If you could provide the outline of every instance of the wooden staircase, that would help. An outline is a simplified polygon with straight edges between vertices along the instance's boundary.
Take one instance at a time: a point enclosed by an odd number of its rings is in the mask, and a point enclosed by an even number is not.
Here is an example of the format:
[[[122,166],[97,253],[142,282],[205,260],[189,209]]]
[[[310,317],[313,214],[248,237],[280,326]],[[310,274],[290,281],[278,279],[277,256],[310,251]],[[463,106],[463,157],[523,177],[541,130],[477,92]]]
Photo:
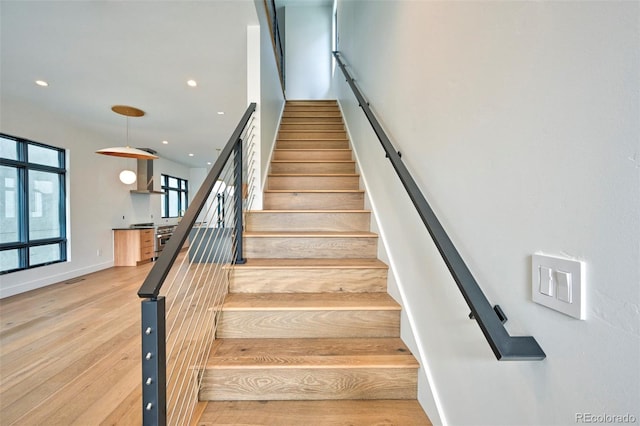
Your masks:
[[[377,258],[377,235],[370,232],[370,212],[364,209],[364,197],[339,109],[335,101],[288,101],[285,108],[264,196],[264,210],[247,212],[245,239],[246,264],[236,266],[230,277],[230,288],[219,321],[216,340],[202,382],[199,399],[209,402],[198,421],[200,425],[227,424],[284,425],[362,424],[429,425],[429,421],[417,402],[417,362],[400,338],[400,306],[386,293],[387,266]]]

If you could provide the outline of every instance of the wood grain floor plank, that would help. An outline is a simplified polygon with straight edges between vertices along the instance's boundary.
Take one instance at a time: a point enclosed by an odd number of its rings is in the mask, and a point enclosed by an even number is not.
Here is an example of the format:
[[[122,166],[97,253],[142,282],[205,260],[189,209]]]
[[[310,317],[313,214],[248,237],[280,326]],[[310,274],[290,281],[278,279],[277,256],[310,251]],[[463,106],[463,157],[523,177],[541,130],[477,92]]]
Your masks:
[[[141,416],[140,385],[140,299],[135,294],[152,265],[148,264],[137,267],[113,268],[86,275],[71,284],[61,283],[1,300],[0,353],[0,424],[46,425],[139,424]]]

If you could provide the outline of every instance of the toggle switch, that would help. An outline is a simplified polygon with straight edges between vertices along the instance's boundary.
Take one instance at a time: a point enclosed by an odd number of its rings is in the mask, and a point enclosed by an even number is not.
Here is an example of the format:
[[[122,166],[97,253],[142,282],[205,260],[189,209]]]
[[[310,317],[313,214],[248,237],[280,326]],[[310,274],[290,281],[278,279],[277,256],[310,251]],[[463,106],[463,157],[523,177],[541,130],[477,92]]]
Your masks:
[[[553,275],[553,271],[550,267],[540,266],[539,271],[539,291],[543,294],[552,297],[554,296]]]
[[[557,285],[557,296],[558,300],[568,303],[572,303],[572,274],[569,272],[560,271],[556,271]]]
[[[586,319],[585,263],[577,260],[537,254],[531,256],[531,289],[532,301],[541,305],[578,319]]]

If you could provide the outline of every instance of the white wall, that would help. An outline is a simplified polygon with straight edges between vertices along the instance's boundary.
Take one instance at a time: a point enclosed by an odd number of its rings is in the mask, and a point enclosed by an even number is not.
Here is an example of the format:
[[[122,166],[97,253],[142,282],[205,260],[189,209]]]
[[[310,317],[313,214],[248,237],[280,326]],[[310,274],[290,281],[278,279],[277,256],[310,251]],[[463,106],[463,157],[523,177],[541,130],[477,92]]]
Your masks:
[[[256,111],[250,125],[252,128],[248,135],[248,151],[246,160],[248,167],[247,178],[250,182],[248,190],[251,201],[250,209],[262,210],[262,177],[261,160],[262,156],[261,129],[261,69],[260,65],[261,61],[261,43],[260,39],[261,35],[260,26],[256,25],[247,27],[247,103],[256,102]]]
[[[125,168],[136,171],[136,160],[96,155],[96,150],[113,145],[113,141],[102,140],[88,129],[71,124],[64,116],[13,100],[2,99],[1,132],[66,149],[68,157],[68,235],[70,251],[67,262],[12,273],[0,276],[0,298],[30,290],[113,266],[113,227],[121,227],[140,222],[174,223],[176,219],[160,219],[160,195],[131,194],[129,189],[135,189],[135,185],[124,185],[119,180],[119,172]],[[156,189],[159,189],[159,178],[161,173],[189,179],[189,168],[164,159],[155,160],[154,169]]]
[[[306,5],[287,5],[285,9],[285,45],[286,93],[288,99],[332,99],[331,88],[331,44],[332,6]]]
[[[638,76],[640,72],[638,2],[461,2],[367,1],[348,0],[339,2],[340,50],[363,91],[444,226],[491,302],[501,305],[509,319],[506,326],[511,335],[533,335],[548,355],[542,362],[497,362],[476,323],[466,318],[469,311],[399,183],[339,70],[334,77],[334,89],[339,97],[410,323],[414,328],[417,350],[431,375],[430,387],[421,382],[419,398],[434,422],[455,425],[576,425],[576,413],[640,416],[640,165]],[[538,252],[578,259],[587,263],[587,319],[581,322],[531,302],[530,255]]]

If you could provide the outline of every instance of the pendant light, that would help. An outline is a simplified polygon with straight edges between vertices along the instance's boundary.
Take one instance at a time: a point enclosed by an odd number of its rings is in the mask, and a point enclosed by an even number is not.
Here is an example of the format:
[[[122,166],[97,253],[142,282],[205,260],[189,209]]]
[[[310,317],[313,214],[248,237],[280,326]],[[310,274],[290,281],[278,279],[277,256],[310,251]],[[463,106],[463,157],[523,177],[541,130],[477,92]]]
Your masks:
[[[129,117],[140,117],[145,115],[145,112],[137,108],[123,105],[116,105],[111,108],[113,112],[126,116],[126,137],[127,147],[117,147],[107,148],[96,151],[96,153],[105,155],[121,157],[151,160],[157,159],[160,157],[140,149],[129,147]]]
[[[124,170],[119,174],[119,178],[122,183],[129,185],[135,183],[137,179],[136,173],[134,171],[130,170]]]

